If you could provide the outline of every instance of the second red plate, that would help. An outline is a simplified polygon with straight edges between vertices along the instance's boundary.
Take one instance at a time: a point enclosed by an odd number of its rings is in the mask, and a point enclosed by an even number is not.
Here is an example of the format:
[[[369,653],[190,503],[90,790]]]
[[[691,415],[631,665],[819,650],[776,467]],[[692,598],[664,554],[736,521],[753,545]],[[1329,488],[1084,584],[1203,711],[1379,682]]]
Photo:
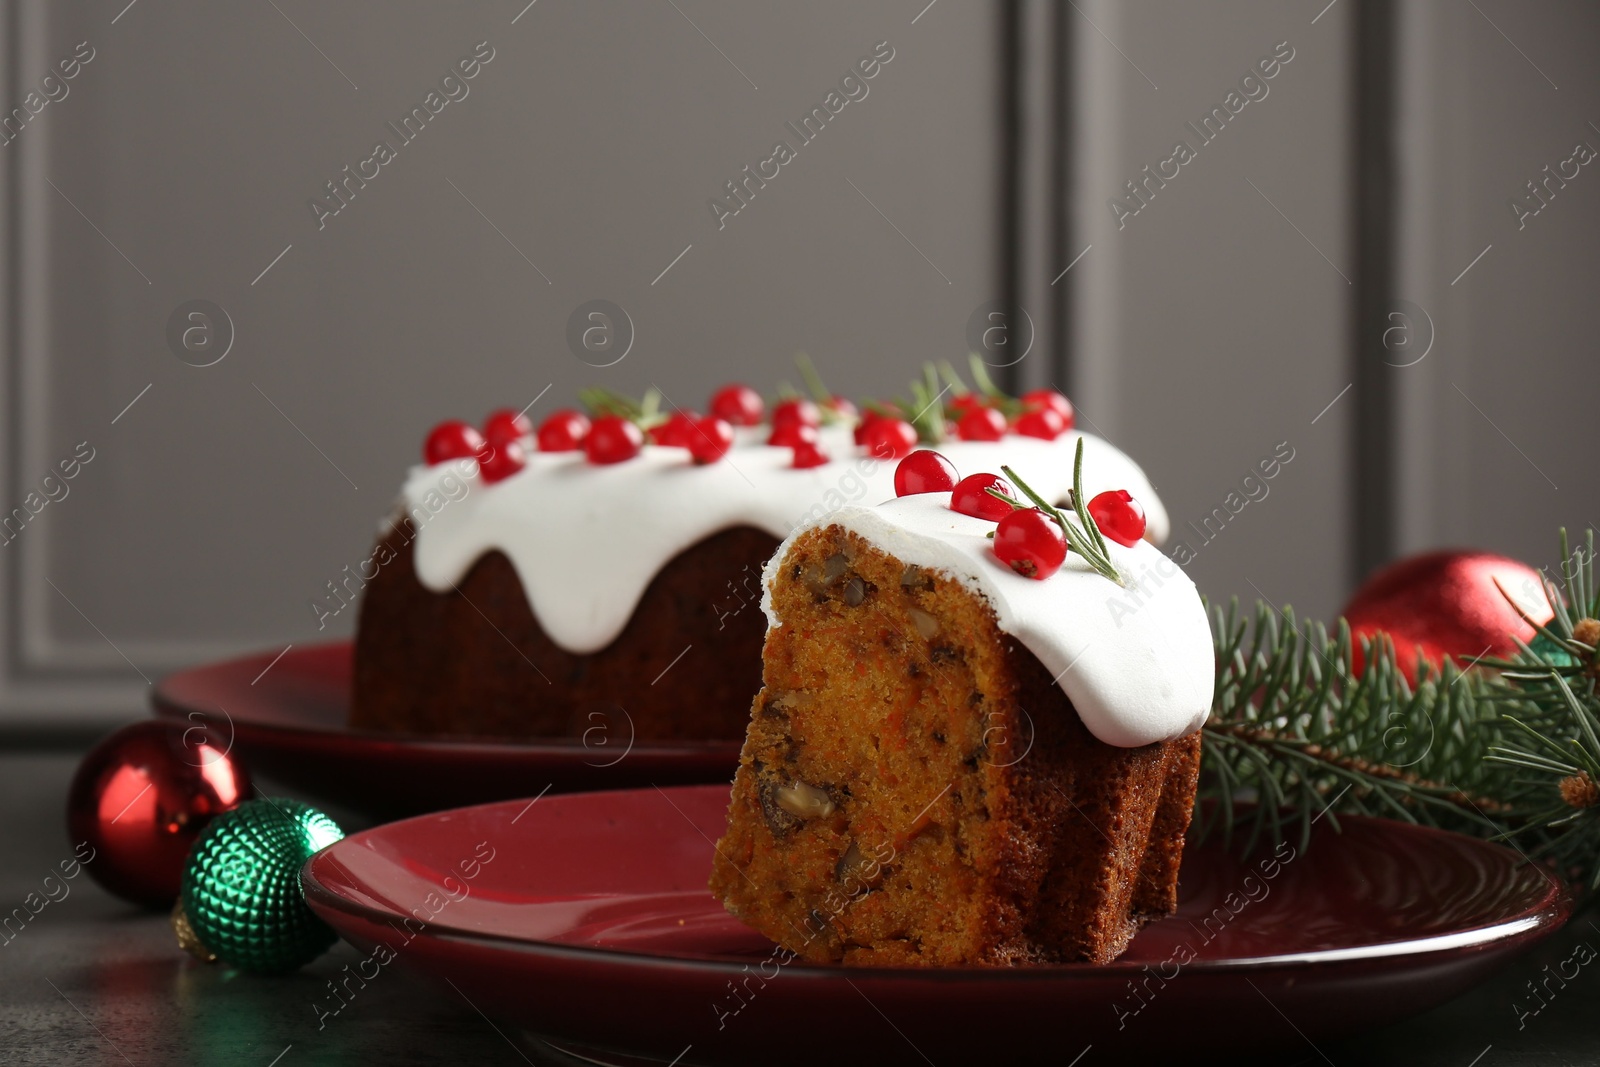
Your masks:
[[[522,742],[419,737],[353,730],[348,727],[352,668],[352,644],[342,641],[260,654],[189,669],[162,679],[151,697],[157,716],[208,726],[252,773],[270,777],[306,799],[339,806],[378,820],[550,791],[569,792],[657,785],[730,781],[737,765],[740,741],[635,743],[626,721],[590,731],[583,739]]]

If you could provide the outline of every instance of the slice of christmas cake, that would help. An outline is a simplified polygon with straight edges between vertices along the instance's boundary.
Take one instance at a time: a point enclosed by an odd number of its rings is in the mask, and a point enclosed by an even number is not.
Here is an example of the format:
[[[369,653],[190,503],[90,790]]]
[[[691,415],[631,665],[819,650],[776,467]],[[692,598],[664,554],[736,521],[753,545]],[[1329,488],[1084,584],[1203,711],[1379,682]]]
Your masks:
[[[1120,490],[1082,500],[1080,447],[1070,490],[1064,471],[1034,471],[1036,488],[985,473],[957,482],[953,467],[935,452],[912,453],[896,471],[898,498],[876,507],[850,506],[798,531],[782,544],[765,571],[764,687],[756,699],[710,886],[733,914],[806,960],[880,966],[1001,964],[1114,959],[1145,920],[1174,910],[1180,860],[1195,790],[1202,726],[1213,696],[1214,658],[1205,612],[1193,584],[1165,555],[1144,540],[1139,503]]]

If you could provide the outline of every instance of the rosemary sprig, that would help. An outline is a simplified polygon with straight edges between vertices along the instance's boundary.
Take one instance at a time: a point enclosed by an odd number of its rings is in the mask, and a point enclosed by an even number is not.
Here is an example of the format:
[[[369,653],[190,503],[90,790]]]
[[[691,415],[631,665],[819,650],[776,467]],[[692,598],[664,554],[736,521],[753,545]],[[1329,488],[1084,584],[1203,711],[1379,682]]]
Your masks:
[[[638,400],[602,386],[591,386],[579,389],[577,395],[580,402],[592,416],[614,415],[629,419],[645,430],[665,421],[667,417],[662,410],[662,394],[653,386]]]
[[[920,442],[934,444],[942,442],[945,438],[945,423],[943,406],[940,400],[944,390],[940,387],[937,369],[932,363],[924,363],[923,375],[909,383],[910,399],[897,398],[897,403],[906,412],[908,420],[916,431]]]
[[[1088,511],[1082,484],[1083,442],[1081,438],[1077,443],[1074,464],[1074,481],[1070,502],[1076,517],[1076,523],[1053,504],[1043,498],[1007,465],[1000,469],[1029,499],[1031,503],[1060,526],[1071,550],[1078,552],[1095,571],[1120,586],[1126,586],[1126,580],[1110,557],[1106,543],[1095,521]],[[1030,506],[992,488],[985,491],[994,498],[1007,502],[1016,510]]]

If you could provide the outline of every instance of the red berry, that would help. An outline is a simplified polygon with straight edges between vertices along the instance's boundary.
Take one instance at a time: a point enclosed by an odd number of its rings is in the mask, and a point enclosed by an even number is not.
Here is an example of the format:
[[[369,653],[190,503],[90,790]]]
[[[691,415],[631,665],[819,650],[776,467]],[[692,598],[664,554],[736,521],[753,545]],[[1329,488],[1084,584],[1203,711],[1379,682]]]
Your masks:
[[[1065,560],[1067,545],[1063,531],[1054,521],[1036,508],[1016,510],[1000,520],[995,533],[993,549],[998,558],[1024,577],[1042,580],[1051,576]]]
[[[778,403],[773,410],[771,422],[774,429],[793,424],[807,425],[813,427],[819,426],[821,421],[819,410],[815,404],[802,398],[791,398]]]
[[[456,419],[438,423],[430,432],[425,441],[424,457],[426,464],[433,465],[453,459],[475,456],[484,446],[484,437],[473,427]]]
[[[959,479],[955,466],[939,452],[921,448],[911,454],[897,464],[894,477],[896,497],[953,490]]]
[[[866,430],[864,442],[871,454],[881,459],[901,459],[908,455],[917,444],[917,432],[909,423],[899,419],[885,417],[871,423]]]
[[[733,445],[734,435],[732,427],[726,420],[713,416],[706,416],[695,420],[686,444],[696,464],[708,464],[721,459]]]
[[[585,440],[584,446],[589,462],[596,464],[612,464],[624,461],[638,455],[643,443],[643,434],[633,422],[620,416],[608,415],[595,419]]]
[[[961,416],[957,423],[957,432],[961,439],[971,441],[999,441],[1006,431],[1006,421],[1003,414],[993,408],[973,408]]]
[[[498,409],[486,417],[483,432],[485,438],[492,443],[503,441],[517,441],[534,433],[533,423],[522,413],[508,409]]]
[[[1125,490],[1112,490],[1098,494],[1090,500],[1087,509],[1102,534],[1122,545],[1131,547],[1143,538],[1146,528],[1146,517],[1142,506]]]
[[[760,396],[752,389],[744,385],[735,383],[724,386],[711,397],[710,407],[711,413],[735,426],[756,426],[763,420],[764,404]]]
[[[549,452],[575,451],[581,447],[590,429],[590,420],[581,413],[568,409],[561,409],[554,412],[541,423],[537,432],[537,443],[540,451]]]
[[[1025,407],[1032,409],[1049,409],[1061,416],[1065,429],[1071,429],[1075,423],[1075,413],[1072,404],[1064,395],[1053,389],[1036,389],[1024,394],[1022,399]]]
[[[1053,408],[1039,408],[1026,411],[1018,417],[1013,427],[1016,433],[1046,440],[1053,440],[1062,434],[1068,428],[1061,415]]]
[[[527,465],[526,452],[515,439],[488,444],[479,458],[479,468],[480,474],[485,482],[491,484],[499,482],[521,470]]]
[[[666,422],[656,425],[647,432],[652,443],[663,446],[688,448],[690,440],[695,434],[695,426],[700,417],[694,412],[678,410]]]
[[[854,432],[855,443],[859,445],[867,445],[867,432],[870,426],[887,418],[901,418],[901,413],[896,405],[890,404],[882,404],[874,407],[870,407],[862,414]]]
[[[955,395],[947,405],[947,409],[953,413],[953,417],[958,419],[970,411],[986,407],[985,398],[979,394],[969,392]]]
[[[988,494],[985,490],[992,488],[1010,497],[1015,497],[1014,491],[1008,482],[1000,476],[988,473],[969,475],[957,483],[952,492],[951,509],[960,513],[996,522],[1000,521],[1014,510],[1012,506]]]
[[[829,457],[814,440],[801,440],[793,449],[793,467],[803,469],[816,467],[829,462]]]
[[[804,441],[816,442],[819,433],[815,427],[797,422],[791,421],[785,424],[775,426],[766,443],[774,446],[793,447]]]

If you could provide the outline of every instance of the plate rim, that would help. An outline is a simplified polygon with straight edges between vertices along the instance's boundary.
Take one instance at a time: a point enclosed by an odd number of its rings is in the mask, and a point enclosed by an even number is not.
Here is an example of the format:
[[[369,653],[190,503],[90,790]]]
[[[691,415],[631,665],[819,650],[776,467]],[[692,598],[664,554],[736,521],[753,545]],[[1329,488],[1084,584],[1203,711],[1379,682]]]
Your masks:
[[[415,752],[436,751],[449,754],[518,757],[537,755],[557,759],[592,753],[577,738],[527,740],[512,738],[494,740],[479,738],[404,734],[326,725],[294,725],[264,721],[224,710],[224,714],[236,729],[243,727],[253,734],[269,734],[286,738],[314,738],[340,744],[378,744],[396,746]],[[151,688],[149,701],[156,718],[171,721],[186,721],[194,714],[209,715],[213,712],[178,700],[169,692],[170,684],[193,674],[262,661],[275,655],[271,649],[204,662],[166,673]],[[728,740],[635,742],[631,752],[655,757],[708,756],[727,752],[736,759],[743,740]],[[328,654],[342,648],[353,660],[355,639],[346,638],[304,643],[279,654],[280,659],[299,659],[295,652]]]
[[[1400,957],[1422,959],[1432,955],[1508,945],[1560,930],[1571,919],[1576,902],[1570,884],[1557,873],[1541,867],[1547,887],[1539,899],[1514,916],[1496,923],[1419,938],[1302,953],[1232,959],[1197,959],[1183,965],[1186,972],[1228,974],[1267,972],[1280,968],[1327,967]],[[649,953],[487,933],[433,920],[422,924],[432,939],[529,955],[634,967],[692,968],[710,976],[742,974],[749,962]],[[1118,959],[1102,965],[1084,962],[1039,964],[1022,967],[849,967],[813,964],[796,958],[785,965],[785,972],[818,979],[848,975],[874,979],[952,981],[1070,981],[1076,977],[1141,972],[1151,961]],[[319,865],[333,863],[334,849],[415,821],[519,804],[524,798],[461,807],[398,820],[352,834],[309,858],[301,868],[300,881],[307,901],[373,925],[386,925],[398,917],[358,903],[328,888],[317,875]],[[1474,847],[1511,852],[1502,845],[1442,829],[1380,817],[1349,814],[1340,816],[1357,824],[1377,822],[1427,836],[1440,836],[1470,843]],[[645,793],[644,787],[562,795],[571,798]],[[725,787],[703,784],[653,787],[664,793]]]

